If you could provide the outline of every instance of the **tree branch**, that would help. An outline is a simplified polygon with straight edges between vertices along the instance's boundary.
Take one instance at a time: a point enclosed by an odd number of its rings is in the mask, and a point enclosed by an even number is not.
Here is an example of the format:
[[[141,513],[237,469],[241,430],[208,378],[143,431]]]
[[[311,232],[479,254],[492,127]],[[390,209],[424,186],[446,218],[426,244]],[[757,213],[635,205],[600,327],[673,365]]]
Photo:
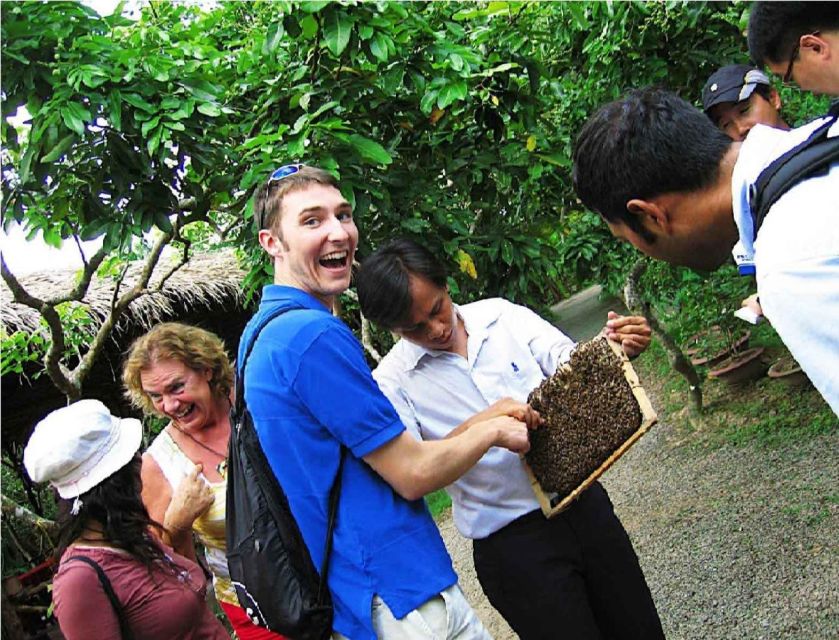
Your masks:
[[[80,391],[74,385],[71,374],[60,361],[66,347],[64,330],[53,301],[44,301],[30,294],[21,284],[7,266],[4,257],[0,254],[0,271],[4,280],[12,293],[14,301],[34,309],[39,312],[46,322],[50,332],[50,346],[43,360],[45,369],[48,375],[57,388],[69,398],[74,401],[80,397]]]
[[[80,394],[82,383],[95,362],[120,317],[127,307],[136,299],[143,295],[149,293],[148,284],[164,248],[173,239],[173,235],[178,233],[177,223],[173,234],[164,233],[158,238],[146,260],[138,282],[112,303],[110,313],[103,320],[90,344],[88,351],[82,358],[77,366],[70,374],[73,386],[78,389]],[[185,262],[182,261],[164,277],[164,281]]]
[[[382,357],[373,344],[372,335],[370,330],[371,326],[369,321],[359,309],[359,313],[361,328],[361,342],[363,347],[373,359],[377,363],[381,362]],[[343,293],[356,302],[358,302],[358,297],[356,292],[352,289],[348,289]],[[337,315],[341,315],[339,310]],[[358,263],[354,262],[356,267]],[[338,308],[336,304],[336,309]]]
[[[50,536],[58,532],[58,526],[56,522],[39,516],[28,509],[16,503],[5,495],[2,495],[2,513],[7,517],[13,517],[29,524],[43,531]]]
[[[87,293],[92,278],[98,268],[108,253],[105,249],[103,245],[91,258],[89,262],[85,261],[84,255],[81,251],[81,247],[79,246],[80,251],[84,265],[81,276],[76,286],[68,293],[61,296],[57,296],[46,301],[49,305],[53,306],[70,301],[81,301]]]

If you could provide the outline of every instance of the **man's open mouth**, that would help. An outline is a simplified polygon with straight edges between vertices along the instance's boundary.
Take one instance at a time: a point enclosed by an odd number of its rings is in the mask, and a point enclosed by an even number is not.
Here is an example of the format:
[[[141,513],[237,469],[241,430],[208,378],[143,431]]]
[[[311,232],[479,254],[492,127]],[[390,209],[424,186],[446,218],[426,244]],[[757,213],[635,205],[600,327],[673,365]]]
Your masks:
[[[336,269],[346,266],[348,260],[349,252],[345,250],[341,251],[332,252],[323,256],[319,260],[319,264],[327,268]]]

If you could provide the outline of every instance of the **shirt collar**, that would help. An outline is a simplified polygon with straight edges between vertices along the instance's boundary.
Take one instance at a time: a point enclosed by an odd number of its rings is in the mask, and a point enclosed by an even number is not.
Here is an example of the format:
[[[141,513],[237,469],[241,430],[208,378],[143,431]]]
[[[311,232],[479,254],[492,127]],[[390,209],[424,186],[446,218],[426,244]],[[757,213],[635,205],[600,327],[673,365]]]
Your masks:
[[[329,309],[319,300],[310,294],[298,288],[285,285],[270,284],[263,287],[263,291],[262,300],[266,302],[281,302],[290,301],[304,308],[329,311]]]
[[[468,336],[468,353],[477,353],[479,347],[487,337],[489,327],[500,317],[501,309],[496,305],[471,305],[468,310],[456,304],[453,305],[458,316],[463,320]],[[401,337],[401,342],[403,342],[404,368],[406,372],[414,370],[425,356],[436,358],[449,352],[438,350],[428,349]]]

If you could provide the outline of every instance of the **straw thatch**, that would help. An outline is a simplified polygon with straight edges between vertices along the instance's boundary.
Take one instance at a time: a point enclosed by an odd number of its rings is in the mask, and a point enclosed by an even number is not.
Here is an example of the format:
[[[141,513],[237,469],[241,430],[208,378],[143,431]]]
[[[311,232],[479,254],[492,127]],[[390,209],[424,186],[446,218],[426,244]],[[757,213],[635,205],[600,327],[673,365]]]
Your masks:
[[[242,284],[245,274],[231,250],[195,255],[168,279],[162,289],[134,300],[121,317],[84,384],[82,396],[99,398],[113,410],[127,416],[132,411],[123,398],[120,377],[123,353],[134,339],[159,322],[175,320],[197,325],[216,333],[224,340],[229,354],[233,357],[243,327],[250,315]],[[54,386],[46,374],[35,375],[40,367],[33,363],[22,375],[8,374],[2,377],[2,419],[3,445],[24,442],[34,423],[49,411],[66,403],[66,399]],[[7,334],[17,331],[47,333],[38,311],[12,301],[12,294],[3,281],[0,290],[2,327]],[[28,292],[44,300],[67,292],[75,284],[76,272],[56,270],[31,274],[17,278]],[[110,310],[117,278],[94,277],[84,301],[93,322],[91,332],[95,331]],[[163,274],[177,263],[176,257],[163,256],[150,283],[150,289],[154,289]],[[118,293],[123,293],[138,280],[143,264],[137,263],[130,266]]]

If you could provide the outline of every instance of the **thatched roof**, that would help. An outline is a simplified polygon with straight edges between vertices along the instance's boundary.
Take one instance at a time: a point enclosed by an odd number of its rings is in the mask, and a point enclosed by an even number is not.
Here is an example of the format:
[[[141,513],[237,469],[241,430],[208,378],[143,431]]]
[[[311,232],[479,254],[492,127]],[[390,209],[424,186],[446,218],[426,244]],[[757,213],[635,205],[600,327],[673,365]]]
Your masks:
[[[132,341],[157,323],[174,320],[200,326],[219,335],[224,341],[229,355],[234,358],[240,335],[256,303],[248,305],[242,285],[245,273],[231,250],[195,255],[167,280],[161,291],[142,296],[133,301],[121,318],[84,383],[82,396],[100,399],[116,413],[124,416],[136,414],[124,399],[121,384],[121,371],[123,354]],[[41,368],[38,363],[30,363],[21,375],[10,373],[2,376],[2,423],[3,447],[24,442],[35,423],[49,411],[66,403],[66,399],[55,387],[46,374],[36,375]],[[13,302],[11,293],[3,281],[0,290],[2,328],[7,332],[48,332],[41,324],[40,313],[30,308]],[[30,294],[43,299],[69,291],[75,282],[76,272],[54,270],[23,276],[17,279]],[[95,331],[110,308],[116,279],[94,277],[84,302],[95,322],[91,331]],[[154,288],[163,273],[177,263],[176,258],[163,256],[149,285]],[[120,287],[121,294],[137,281],[143,265],[137,264],[130,267]]]
[[[147,330],[158,323],[182,313],[184,309],[198,309],[210,307],[242,306],[245,302],[242,284],[245,272],[239,265],[233,252],[228,250],[194,255],[169,278],[161,291],[142,296],[131,303],[117,326],[118,331],[125,330],[128,325],[137,325]],[[69,290],[75,283],[78,271],[72,270],[51,270],[32,274],[17,278],[28,292],[41,299],[51,298]],[[2,324],[7,333],[18,331],[34,332],[41,328],[41,315],[32,308],[12,302],[12,295],[4,281],[0,281],[0,298],[2,302]],[[94,277],[85,299],[89,310],[99,325],[110,309],[117,279]],[[152,290],[158,285],[164,273],[177,263],[177,256],[162,256],[149,285]],[[144,264],[139,262],[131,264],[118,292],[123,293],[139,279]]]

